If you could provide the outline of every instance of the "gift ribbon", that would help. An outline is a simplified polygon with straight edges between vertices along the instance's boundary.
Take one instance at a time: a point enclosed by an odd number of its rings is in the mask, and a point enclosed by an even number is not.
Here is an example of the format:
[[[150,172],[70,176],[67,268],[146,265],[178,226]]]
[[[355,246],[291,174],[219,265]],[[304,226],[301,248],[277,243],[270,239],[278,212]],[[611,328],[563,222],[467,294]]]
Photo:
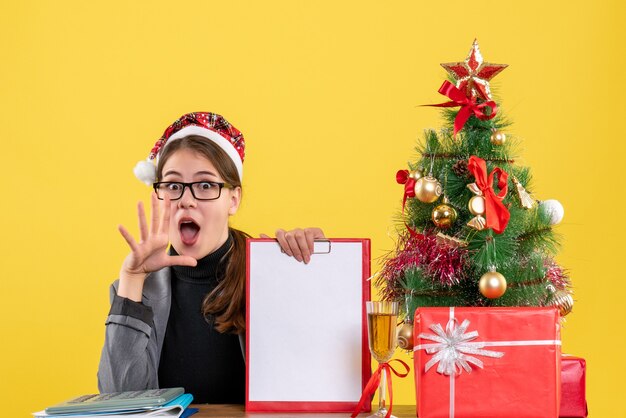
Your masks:
[[[438,92],[443,95],[451,99],[451,101],[439,104],[427,105],[425,106],[444,107],[454,107],[459,106],[461,107],[455,118],[454,125],[454,137],[461,130],[472,113],[480,120],[489,120],[496,116],[497,110],[497,104],[493,101],[488,101],[481,103],[477,103],[477,96],[467,97],[467,95],[453,84],[448,81],[444,81]],[[492,109],[489,115],[485,114],[484,110],[487,106]]]
[[[404,184],[404,192],[402,210],[402,214],[404,214],[405,207],[407,198],[415,197],[415,188],[416,180],[410,177],[408,170],[399,170],[396,174],[396,180],[398,184]],[[405,225],[411,235],[418,239],[424,238],[424,235],[417,232],[413,229],[405,222]]]
[[[509,210],[502,202],[508,191],[508,173],[497,166],[488,176],[487,171],[486,162],[482,159],[475,156],[470,156],[468,164],[468,168],[475,178],[475,183],[482,192],[485,199],[486,228],[491,228],[498,234],[502,233],[505,229],[508,223],[510,216]],[[498,180],[497,185],[500,190],[498,194],[494,193],[493,182],[496,175]]]
[[[429,354],[436,354],[425,364],[425,371],[427,371],[434,365],[438,363],[437,372],[448,376],[452,375],[459,374],[464,370],[471,374],[471,368],[470,363],[475,365],[480,368],[483,368],[483,362],[477,358],[468,354],[499,358],[503,356],[503,352],[484,350],[484,342],[470,342],[478,337],[478,331],[473,331],[465,333],[470,323],[466,318],[459,327],[457,319],[450,319],[447,324],[445,331],[440,324],[434,324],[429,327],[437,335],[424,333],[420,333],[418,337],[437,342],[433,344],[424,344],[420,346]]]
[[[398,377],[403,378],[407,376],[410,371],[409,366],[401,360],[397,359],[394,359],[388,362],[380,364],[377,370],[373,374],[369,380],[356,407],[351,416],[353,418],[355,418],[362,410],[367,400],[373,396],[379,386],[382,375],[382,373],[385,373],[387,377],[387,389],[389,393],[389,407],[385,416],[385,418],[389,418],[391,416],[393,401],[393,397],[391,379],[391,371]],[[400,373],[389,364],[395,361],[403,365],[406,371],[405,373]]]
[[[458,322],[454,315],[454,307],[450,307],[449,318],[445,333],[441,324],[434,324],[428,327],[438,335],[420,333],[417,337],[437,342],[435,343],[421,344],[414,346],[414,352],[424,349],[429,354],[437,353],[426,363],[424,372],[428,371],[435,363],[440,362],[436,372],[449,376],[450,380],[449,399],[449,417],[454,418],[455,402],[455,378],[463,369],[471,374],[471,363],[482,369],[483,365],[482,361],[465,355],[464,353],[499,358],[505,353],[481,349],[485,347],[524,346],[536,346],[561,345],[561,340],[534,340],[469,342],[479,336],[478,331],[465,332],[471,322],[467,319],[462,322],[461,326],[456,326]],[[438,355],[438,359],[433,361]]]

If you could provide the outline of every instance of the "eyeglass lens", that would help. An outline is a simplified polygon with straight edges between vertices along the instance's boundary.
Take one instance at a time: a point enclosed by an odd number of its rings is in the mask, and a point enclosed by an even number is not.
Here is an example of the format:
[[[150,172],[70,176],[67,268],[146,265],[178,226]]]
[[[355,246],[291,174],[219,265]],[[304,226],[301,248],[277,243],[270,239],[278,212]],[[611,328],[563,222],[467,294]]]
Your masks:
[[[220,197],[221,189],[220,185],[216,183],[208,182],[180,183],[174,182],[169,182],[165,183],[159,183],[156,188],[157,195],[161,200],[167,196],[171,200],[176,200],[182,197],[183,194],[186,187],[190,188],[194,198],[204,200],[213,200]]]

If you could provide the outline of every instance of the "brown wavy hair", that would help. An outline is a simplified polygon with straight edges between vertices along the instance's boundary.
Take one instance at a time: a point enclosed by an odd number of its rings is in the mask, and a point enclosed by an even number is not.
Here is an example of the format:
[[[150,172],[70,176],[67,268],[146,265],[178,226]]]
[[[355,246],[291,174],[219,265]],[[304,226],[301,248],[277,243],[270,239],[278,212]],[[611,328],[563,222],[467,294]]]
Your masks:
[[[232,245],[220,262],[219,270],[225,273],[214,290],[205,296],[201,310],[206,319],[213,323],[214,327],[218,332],[240,334],[245,332],[245,311],[246,295],[245,291],[246,271],[246,239],[251,236],[242,231],[229,227],[229,231],[232,238]],[[241,182],[235,165],[226,152],[213,142],[201,136],[191,135],[167,144],[160,157],[157,166],[157,178],[161,179],[163,167],[168,158],[178,150],[187,149],[197,153],[208,159],[215,167],[223,179],[234,187],[241,187]]]

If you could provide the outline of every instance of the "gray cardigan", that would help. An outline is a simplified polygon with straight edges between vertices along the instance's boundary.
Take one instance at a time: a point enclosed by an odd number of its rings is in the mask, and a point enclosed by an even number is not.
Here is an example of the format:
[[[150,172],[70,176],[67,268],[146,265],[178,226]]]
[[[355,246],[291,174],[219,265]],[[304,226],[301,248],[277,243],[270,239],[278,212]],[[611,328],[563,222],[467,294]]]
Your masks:
[[[144,284],[142,298],[142,303],[146,308],[143,321],[137,317],[111,311],[107,317],[105,339],[98,370],[98,389],[102,393],[159,388],[158,373],[160,356],[170,310],[171,298],[171,269],[167,267],[148,275]],[[118,284],[117,280],[110,286],[110,300],[112,305],[117,294]],[[240,333],[239,337],[242,353],[245,358],[245,336]]]

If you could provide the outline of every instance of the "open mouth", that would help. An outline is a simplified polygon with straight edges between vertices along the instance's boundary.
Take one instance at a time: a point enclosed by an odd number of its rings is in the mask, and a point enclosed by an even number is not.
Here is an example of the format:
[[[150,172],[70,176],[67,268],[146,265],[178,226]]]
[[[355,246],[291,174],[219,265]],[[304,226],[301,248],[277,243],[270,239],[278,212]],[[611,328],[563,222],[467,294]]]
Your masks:
[[[200,226],[192,220],[182,220],[179,225],[179,229],[181,240],[184,245],[193,245],[197,241],[199,234]]]

